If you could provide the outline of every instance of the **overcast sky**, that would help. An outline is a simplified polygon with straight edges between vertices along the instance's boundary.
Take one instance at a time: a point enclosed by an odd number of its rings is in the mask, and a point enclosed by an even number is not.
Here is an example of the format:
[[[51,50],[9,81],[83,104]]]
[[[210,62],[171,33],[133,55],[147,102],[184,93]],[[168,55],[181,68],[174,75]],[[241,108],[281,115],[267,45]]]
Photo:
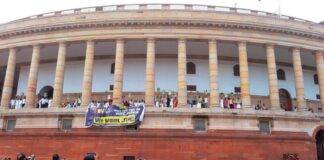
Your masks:
[[[3,23],[17,19],[27,17],[32,15],[61,10],[68,9],[83,7],[99,6],[103,5],[122,4],[154,3],[175,3],[198,4],[204,4],[222,6],[227,6],[234,7],[235,5],[239,8],[256,9],[265,11],[278,13],[278,2],[280,1],[281,7],[281,13],[285,15],[296,17],[317,22],[324,21],[324,0],[262,0],[261,1],[257,0],[2,0],[0,7],[0,23]]]

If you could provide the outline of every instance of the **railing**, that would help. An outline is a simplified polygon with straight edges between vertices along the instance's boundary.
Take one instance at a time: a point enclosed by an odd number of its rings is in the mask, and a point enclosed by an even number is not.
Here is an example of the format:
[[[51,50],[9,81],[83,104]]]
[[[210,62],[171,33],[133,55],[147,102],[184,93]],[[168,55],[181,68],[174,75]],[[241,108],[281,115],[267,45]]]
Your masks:
[[[180,4],[128,4],[126,5],[117,5],[101,6],[81,8],[52,12],[36,15],[20,19],[10,22],[9,23],[28,20],[31,19],[35,19],[45,17],[51,17],[63,15],[67,15],[84,13],[99,12],[107,12],[120,11],[143,10],[176,10],[197,11],[221,12],[237,13],[240,14],[245,14],[270,17],[276,18],[296,21],[303,22],[312,22],[310,21],[298,18],[267,12],[254,10],[238,8],[226,7],[218,6],[202,5]]]

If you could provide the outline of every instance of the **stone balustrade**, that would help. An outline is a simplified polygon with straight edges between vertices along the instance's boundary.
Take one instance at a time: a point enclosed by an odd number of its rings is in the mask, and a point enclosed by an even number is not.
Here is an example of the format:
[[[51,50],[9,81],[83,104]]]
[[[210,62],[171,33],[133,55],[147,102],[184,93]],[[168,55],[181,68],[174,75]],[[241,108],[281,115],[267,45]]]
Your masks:
[[[262,16],[273,17],[286,20],[291,20],[301,22],[312,22],[307,20],[294,17],[267,12],[240,8],[226,7],[221,6],[203,5],[181,4],[128,4],[124,5],[116,5],[100,6],[80,8],[65,10],[46,13],[31,16],[13,21],[11,22],[23,21],[31,19],[34,19],[48,17],[65,15],[85,13],[100,12],[109,12],[120,11],[139,10],[137,11],[146,10],[180,10],[197,11],[220,12],[226,12],[242,14],[249,14],[258,16]]]

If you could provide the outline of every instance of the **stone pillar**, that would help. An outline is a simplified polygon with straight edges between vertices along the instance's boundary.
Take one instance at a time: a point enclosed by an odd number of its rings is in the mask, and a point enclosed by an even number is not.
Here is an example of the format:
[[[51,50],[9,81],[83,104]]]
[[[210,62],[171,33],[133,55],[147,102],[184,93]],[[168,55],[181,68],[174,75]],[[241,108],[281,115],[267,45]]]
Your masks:
[[[31,108],[35,107],[36,102],[37,98],[36,93],[37,83],[39,66],[40,58],[40,46],[41,45],[37,44],[33,46],[33,50],[31,62],[30,67],[29,77],[28,80],[26,98],[26,104],[27,108]]]
[[[64,76],[65,70],[65,66],[66,48],[66,44],[65,42],[61,42],[59,43],[58,54],[57,63],[56,68],[54,84],[53,100],[52,105],[54,107],[59,107],[61,104],[61,100],[63,92]]]
[[[217,48],[217,42],[214,40],[209,40],[209,68],[210,92],[210,107],[215,107],[219,105],[219,101],[218,84],[218,67]]]
[[[266,47],[267,64],[268,72],[268,78],[269,90],[269,94],[270,104],[272,109],[280,109],[279,96],[278,82],[277,78],[276,63],[275,56],[274,45],[271,44],[267,44]]]
[[[322,109],[324,106],[324,58],[323,56],[324,52],[317,51],[315,54],[316,63],[317,69],[318,78],[320,94],[320,100],[321,105]]]
[[[306,103],[304,96],[304,83],[302,66],[301,62],[300,53],[300,49],[296,48],[293,48],[292,51],[292,58],[294,71],[295,81],[295,86],[297,102],[297,106],[298,110],[307,110]]]
[[[242,106],[245,107],[251,107],[250,93],[249,86],[249,80],[248,61],[247,50],[246,46],[247,46],[246,42],[239,42],[238,45],[239,60],[240,76],[240,82],[241,94]]]
[[[114,80],[113,99],[113,103],[117,105],[121,105],[122,101],[122,96],[123,90],[122,92],[123,86],[123,79],[124,61],[124,40],[122,39],[117,39],[116,42],[116,48],[115,65]]]
[[[15,70],[16,60],[16,49],[14,48],[10,48],[9,51],[9,55],[7,65],[5,78],[3,88],[1,100],[1,108],[6,109],[8,109],[10,104],[10,98],[11,100],[13,86]]]
[[[145,96],[145,100],[146,106],[151,107],[155,106],[154,105],[155,89],[155,40],[153,39],[148,39],[147,42],[147,47],[146,66],[146,79]]]
[[[178,39],[178,103],[179,107],[185,107],[187,104],[187,89],[186,72],[186,40],[184,39]]]
[[[93,69],[94,59],[94,41],[90,40],[89,39],[86,43],[86,54],[84,70],[83,81],[82,91],[81,106],[85,107],[88,106],[91,100],[92,86]]]

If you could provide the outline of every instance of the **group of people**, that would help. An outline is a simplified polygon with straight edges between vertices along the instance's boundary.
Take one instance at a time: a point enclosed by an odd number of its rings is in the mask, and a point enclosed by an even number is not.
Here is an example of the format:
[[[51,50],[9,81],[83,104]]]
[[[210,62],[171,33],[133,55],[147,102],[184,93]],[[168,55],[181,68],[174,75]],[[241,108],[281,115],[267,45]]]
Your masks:
[[[20,93],[22,94],[16,96],[12,99],[10,100],[10,104],[9,109],[20,109],[25,107],[26,105],[26,95],[25,97],[24,93]],[[43,94],[45,95],[41,97],[38,101],[36,105],[36,108],[47,108],[51,106],[52,101],[53,100],[49,98],[48,99],[47,94]]]
[[[172,108],[176,108],[178,105],[178,100],[176,95],[168,94],[167,95],[163,95],[155,98],[155,107],[159,107],[164,108],[162,107]]]
[[[74,99],[74,101],[66,102],[61,104],[63,105],[60,105],[64,108],[75,108],[81,106],[81,96],[77,97],[79,98]]]
[[[20,153],[17,156],[17,160],[36,160],[36,156],[33,154],[29,156],[24,155],[26,154]],[[84,156],[83,160],[97,160],[99,159],[96,153],[88,153]],[[64,160],[67,158],[59,158],[61,157],[57,154],[55,154],[52,156],[52,160]],[[5,160],[11,160],[11,158],[5,158]]]
[[[240,109],[242,105],[242,102],[240,98],[240,96],[241,95],[232,93],[225,95],[227,94],[221,93],[220,95],[219,104],[221,108],[238,109]]]
[[[20,93],[22,94],[18,95],[12,99],[11,99],[9,108],[12,109],[17,109],[24,108],[26,104],[26,95],[25,97],[24,93]]]
[[[123,99],[122,104],[123,102],[123,105],[128,107],[129,106],[137,106],[135,107],[140,106],[141,106],[145,105],[145,101],[143,99],[139,100],[135,100],[131,99],[129,100]]]
[[[39,100],[37,104],[36,103],[36,108],[47,108],[51,107],[52,103],[52,98],[49,98],[46,92]]]
[[[208,100],[207,96],[205,97],[200,96],[196,96],[192,98],[190,98],[188,99],[188,103],[189,107],[194,108],[208,108]]]
[[[268,109],[265,104],[266,103],[262,103],[260,99],[257,104],[256,106],[255,104],[255,108],[254,106],[255,110],[267,110]]]
[[[134,100],[132,99],[128,100],[124,98],[122,100],[122,106],[117,106],[119,107],[123,107],[121,108],[126,107],[134,106],[136,107],[141,106],[145,106],[145,101],[143,99],[139,100]],[[108,101],[91,101],[89,105],[91,107],[98,107],[102,106],[106,108],[112,105],[113,105],[113,100],[111,99],[106,100]]]
[[[240,95],[238,94],[231,93],[226,95],[223,93],[220,94],[219,104],[221,108],[237,109],[241,108],[242,104],[240,97]],[[165,107],[176,108],[178,105],[178,100],[176,95],[174,94],[165,94],[167,95],[162,95],[155,98],[155,107],[161,107],[161,108]],[[207,108],[209,107],[209,103],[207,95],[206,96],[200,95],[196,95],[198,96],[189,97],[187,101],[188,107],[193,108]]]
[[[242,107],[242,102],[239,94],[232,93],[228,94],[220,93],[219,104],[220,108],[239,109]],[[178,99],[176,94],[163,94],[155,98],[155,107],[159,107],[176,108],[178,105]],[[208,108],[208,100],[207,96],[195,96],[192,98],[188,98],[187,105],[191,108]],[[10,109],[17,109],[24,108],[26,104],[26,96],[22,93],[10,101]],[[52,103],[52,99],[48,97],[46,93],[38,100],[38,102],[36,105],[37,108],[46,108],[51,107]],[[126,100],[123,96],[122,103],[124,107],[132,106],[138,106],[145,105],[145,101],[143,99],[137,100],[132,99]],[[62,103],[61,106],[65,108],[75,108],[81,105],[81,96],[69,102]],[[90,105],[108,104],[113,102],[109,95],[108,97],[108,101],[104,101],[100,102],[98,101],[91,101]],[[257,104],[253,107],[257,110],[265,110],[267,109],[264,103],[262,103],[259,100]]]

